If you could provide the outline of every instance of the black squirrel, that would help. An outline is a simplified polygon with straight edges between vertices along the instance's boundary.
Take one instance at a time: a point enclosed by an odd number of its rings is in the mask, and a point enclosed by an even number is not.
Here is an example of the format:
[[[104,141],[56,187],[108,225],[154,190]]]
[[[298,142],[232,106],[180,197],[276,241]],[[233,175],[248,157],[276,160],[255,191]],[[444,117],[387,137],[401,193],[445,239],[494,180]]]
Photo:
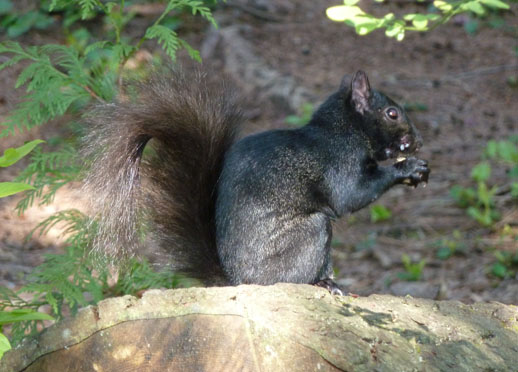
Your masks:
[[[100,218],[100,230],[94,245],[111,255],[120,256],[121,252],[132,253],[141,243],[144,230],[170,257],[172,268],[210,284],[272,284],[278,282],[309,283],[323,286],[335,293],[341,293],[334,281],[330,251],[332,231],[331,221],[367,206],[395,184],[417,185],[428,180],[429,169],[426,161],[412,157],[387,165],[379,165],[381,161],[415,153],[422,145],[421,137],[401,106],[385,95],[371,88],[366,74],[359,70],[349,82],[345,77],[339,88],[316,111],[308,124],[298,129],[272,130],[236,139],[243,120],[234,95],[224,83],[214,83],[199,71],[191,73],[173,71],[168,77],[157,76],[137,86],[135,99],[97,107],[89,116],[90,126],[84,153],[92,165],[86,180],[87,191],[92,195],[94,210]],[[144,149],[149,141],[150,148],[142,161]]]

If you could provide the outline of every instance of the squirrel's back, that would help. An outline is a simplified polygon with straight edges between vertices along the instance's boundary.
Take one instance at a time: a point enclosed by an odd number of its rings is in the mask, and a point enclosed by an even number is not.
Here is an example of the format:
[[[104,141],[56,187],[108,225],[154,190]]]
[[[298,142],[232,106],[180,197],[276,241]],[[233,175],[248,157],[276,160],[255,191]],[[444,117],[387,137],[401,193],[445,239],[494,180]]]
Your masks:
[[[225,153],[234,141],[241,119],[232,91],[224,82],[214,83],[202,72],[170,71],[165,77],[163,72],[136,86],[134,98],[95,107],[88,116],[88,134],[85,140],[84,154],[92,164],[85,183],[92,205],[100,220],[95,247],[111,256],[132,255],[141,242],[144,228],[149,230],[148,236],[164,251],[169,252],[168,262],[174,270],[211,282],[222,275],[215,243],[214,219],[215,189]],[[146,183],[143,192],[140,183]]]

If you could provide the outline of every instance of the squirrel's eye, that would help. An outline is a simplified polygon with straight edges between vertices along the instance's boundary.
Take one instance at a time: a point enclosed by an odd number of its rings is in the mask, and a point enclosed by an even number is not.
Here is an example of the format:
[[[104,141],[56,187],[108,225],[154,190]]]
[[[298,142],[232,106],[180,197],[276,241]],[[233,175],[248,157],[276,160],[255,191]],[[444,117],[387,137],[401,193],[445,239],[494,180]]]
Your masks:
[[[399,116],[398,110],[395,108],[390,108],[386,110],[386,115],[387,115],[389,119],[393,120],[397,120]]]

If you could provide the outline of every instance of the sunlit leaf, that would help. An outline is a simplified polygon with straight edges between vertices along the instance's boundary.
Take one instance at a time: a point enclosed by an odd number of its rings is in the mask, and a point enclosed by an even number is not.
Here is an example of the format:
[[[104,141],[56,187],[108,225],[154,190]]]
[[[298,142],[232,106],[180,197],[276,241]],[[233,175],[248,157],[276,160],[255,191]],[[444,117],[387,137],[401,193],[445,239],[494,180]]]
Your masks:
[[[29,153],[38,145],[46,141],[37,139],[29,142],[17,148],[10,148],[4,151],[4,155],[0,157],[0,167],[7,167],[14,164]]]
[[[0,185],[0,198],[16,194],[17,193],[28,190],[34,189],[34,187],[30,185],[22,183],[12,182],[1,182]]]
[[[363,15],[366,13],[357,6],[340,5],[338,6],[334,6],[326,9],[326,13],[327,17],[334,21],[338,21],[341,22],[347,20],[351,20],[359,15]]]

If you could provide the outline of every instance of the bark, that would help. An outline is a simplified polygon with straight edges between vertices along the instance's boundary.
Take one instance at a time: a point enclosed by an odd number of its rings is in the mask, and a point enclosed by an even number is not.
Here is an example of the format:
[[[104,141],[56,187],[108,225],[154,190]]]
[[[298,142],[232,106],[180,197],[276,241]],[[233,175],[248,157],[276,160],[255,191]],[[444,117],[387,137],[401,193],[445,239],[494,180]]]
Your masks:
[[[139,299],[129,296],[104,300],[98,304],[81,310],[77,316],[63,321],[48,328],[38,337],[7,353],[1,362],[0,372],[32,371],[234,371],[518,371],[518,307],[496,303],[482,303],[471,305],[450,301],[439,301],[378,295],[360,298],[332,296],[325,290],[307,285],[278,284],[273,286],[246,286],[219,288],[198,288],[148,291]]]

